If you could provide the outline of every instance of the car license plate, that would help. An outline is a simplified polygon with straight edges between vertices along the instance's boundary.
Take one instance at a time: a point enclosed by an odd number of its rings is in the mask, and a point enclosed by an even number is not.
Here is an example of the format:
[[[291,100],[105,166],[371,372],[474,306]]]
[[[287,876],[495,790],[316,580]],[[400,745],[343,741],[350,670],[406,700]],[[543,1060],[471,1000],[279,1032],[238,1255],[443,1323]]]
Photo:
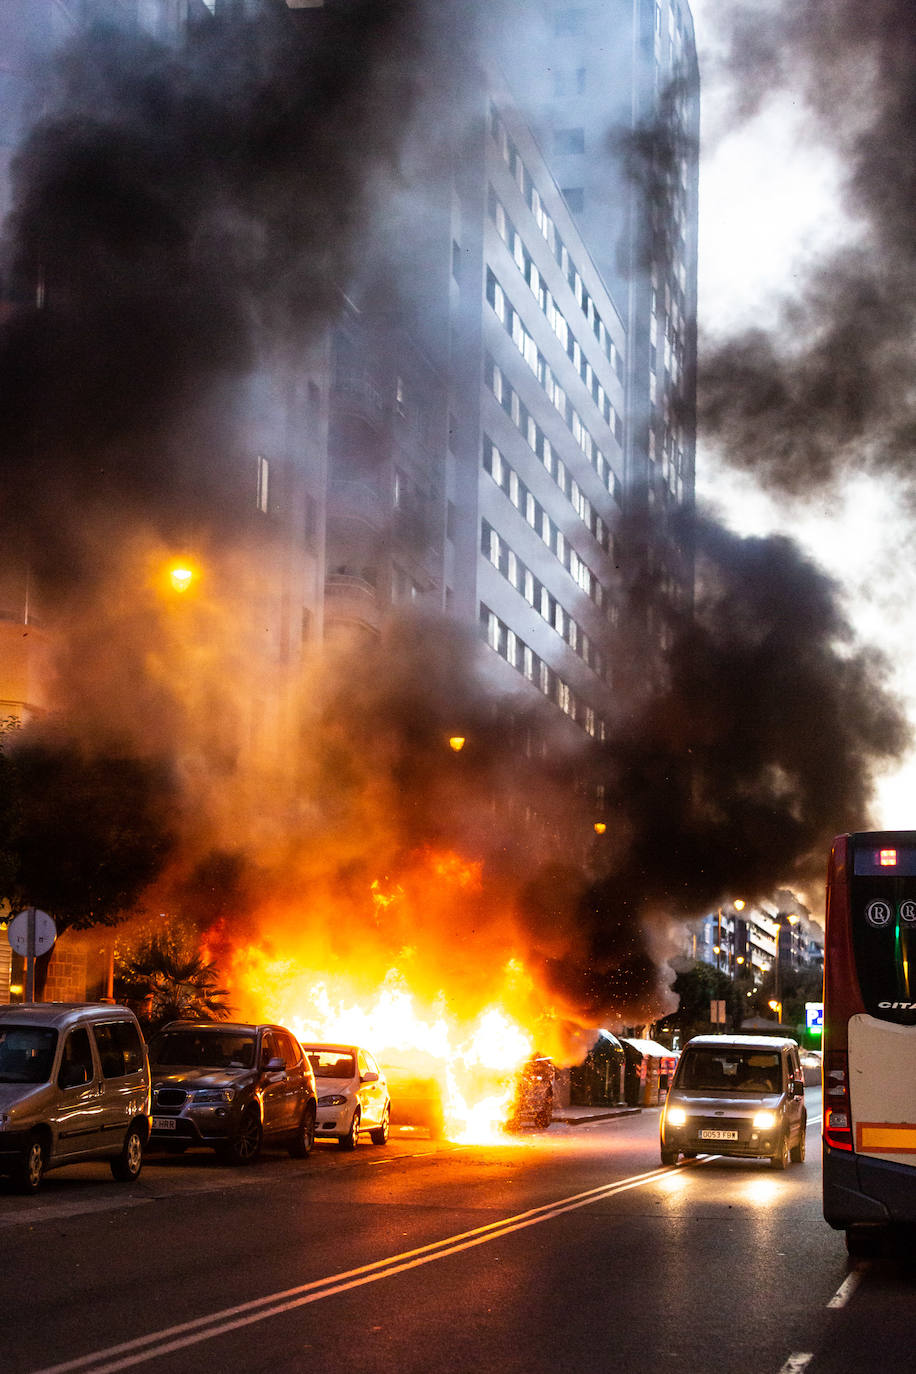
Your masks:
[[[176,1121],[174,1118],[152,1117],[152,1130],[170,1130],[174,1131],[176,1128]]]
[[[739,1133],[735,1130],[725,1130],[701,1129],[699,1132],[699,1138],[706,1140],[731,1141],[737,1141]]]

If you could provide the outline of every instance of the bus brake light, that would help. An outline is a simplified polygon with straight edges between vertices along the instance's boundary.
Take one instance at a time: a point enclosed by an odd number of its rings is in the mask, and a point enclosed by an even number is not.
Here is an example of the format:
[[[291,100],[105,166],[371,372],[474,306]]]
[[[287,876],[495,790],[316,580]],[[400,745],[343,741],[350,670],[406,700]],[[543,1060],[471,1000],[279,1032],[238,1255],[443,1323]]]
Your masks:
[[[896,867],[897,863],[897,849],[880,849],[879,856],[879,865],[882,867]]]
[[[834,1051],[828,1053],[824,1071],[824,1093],[823,1122],[824,1138],[827,1145],[835,1149],[851,1152],[853,1148],[848,1081],[848,1055],[844,1052]]]

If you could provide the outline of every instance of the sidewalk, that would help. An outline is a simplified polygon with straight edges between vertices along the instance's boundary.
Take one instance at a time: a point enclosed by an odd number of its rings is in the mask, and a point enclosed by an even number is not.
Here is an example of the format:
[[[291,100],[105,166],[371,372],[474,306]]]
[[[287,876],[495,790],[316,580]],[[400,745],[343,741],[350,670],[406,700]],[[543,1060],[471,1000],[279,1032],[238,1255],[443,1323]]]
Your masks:
[[[572,1106],[563,1108],[555,1108],[552,1119],[552,1123],[572,1125],[611,1118],[638,1115],[644,1109],[640,1107],[622,1106]]]

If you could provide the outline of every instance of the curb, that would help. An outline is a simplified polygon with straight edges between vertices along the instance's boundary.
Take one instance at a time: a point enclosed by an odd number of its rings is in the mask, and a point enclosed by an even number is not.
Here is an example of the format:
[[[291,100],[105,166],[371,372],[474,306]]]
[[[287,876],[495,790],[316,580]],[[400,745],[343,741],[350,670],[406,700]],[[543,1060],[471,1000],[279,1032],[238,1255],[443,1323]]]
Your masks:
[[[572,1125],[588,1122],[637,1115],[641,1113],[642,1107],[630,1107],[629,1108],[613,1109],[575,1116],[555,1113],[552,1119],[553,1123]]]

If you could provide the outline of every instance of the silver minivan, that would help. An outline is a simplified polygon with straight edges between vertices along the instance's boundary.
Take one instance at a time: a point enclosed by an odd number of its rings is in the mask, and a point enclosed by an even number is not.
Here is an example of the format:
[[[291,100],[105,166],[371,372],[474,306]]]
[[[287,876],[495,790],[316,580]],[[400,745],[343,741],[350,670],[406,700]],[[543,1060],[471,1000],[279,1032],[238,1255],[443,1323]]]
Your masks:
[[[662,1164],[675,1164],[680,1153],[690,1159],[701,1153],[768,1158],[775,1168],[786,1169],[790,1158],[796,1162],[804,1161],[807,1123],[804,1093],[805,1087],[797,1043],[793,1039],[744,1035],[708,1035],[692,1038],[683,1049],[660,1119],[660,1148]]]
[[[150,1127],[150,1072],[145,1042],[136,1016],[124,1007],[99,1004],[27,1003],[0,1007],[0,1173],[10,1175],[22,1192],[35,1193],[46,1170],[70,1163],[107,1158],[114,1178],[130,1182],[139,1176]]]

